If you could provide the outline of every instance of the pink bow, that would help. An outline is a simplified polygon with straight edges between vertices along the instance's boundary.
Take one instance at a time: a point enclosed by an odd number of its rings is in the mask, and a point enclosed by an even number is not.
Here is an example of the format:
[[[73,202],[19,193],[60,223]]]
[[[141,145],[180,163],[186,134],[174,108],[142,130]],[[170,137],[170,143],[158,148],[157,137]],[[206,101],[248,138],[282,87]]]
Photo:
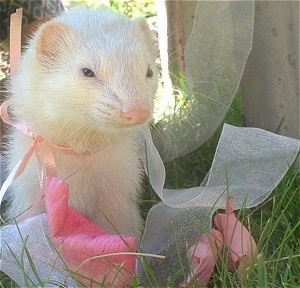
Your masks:
[[[209,282],[215,266],[218,260],[222,255],[222,250],[228,249],[229,253],[229,257],[226,257],[225,262],[227,259],[227,267],[230,271],[237,267],[238,276],[241,281],[247,275],[246,270],[251,264],[256,256],[257,248],[255,241],[247,229],[236,217],[233,211],[232,197],[228,197],[226,207],[225,213],[218,213],[214,218],[214,223],[218,230],[212,229],[210,233],[202,235],[198,242],[189,248],[188,253],[188,258],[190,259],[192,272],[188,277],[181,285],[181,287],[187,287],[196,280],[205,285]]]
[[[49,228],[53,241],[61,256],[68,266],[74,273],[74,277],[80,282],[89,287],[93,287],[90,279],[97,281],[94,285],[99,287],[99,283],[106,285],[116,287],[122,287],[132,284],[133,276],[136,270],[136,258],[134,254],[136,250],[136,239],[132,236],[113,235],[103,229],[90,221],[77,211],[68,205],[69,193],[69,187],[67,183],[55,177],[48,177],[46,191],[46,210],[49,220]]]

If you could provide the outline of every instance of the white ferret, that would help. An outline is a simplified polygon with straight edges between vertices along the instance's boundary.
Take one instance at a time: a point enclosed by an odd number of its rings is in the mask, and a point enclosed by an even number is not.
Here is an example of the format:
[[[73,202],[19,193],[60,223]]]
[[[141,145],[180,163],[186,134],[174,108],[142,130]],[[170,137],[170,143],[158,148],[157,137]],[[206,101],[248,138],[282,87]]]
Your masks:
[[[139,236],[142,222],[138,207],[142,174],[137,136],[138,128],[142,125],[147,125],[152,117],[154,96],[157,88],[157,71],[155,65],[154,43],[151,32],[145,20],[140,18],[133,20],[108,10],[96,10],[74,9],[40,27],[31,40],[22,58],[20,68],[17,74],[11,77],[11,87],[12,113],[17,120],[25,122],[35,133],[56,144],[73,148],[77,155],[70,155],[56,149],[53,149],[59,177],[67,180],[70,186],[70,205],[82,213],[91,220],[113,233],[128,234]],[[33,156],[25,171],[15,182],[12,188],[12,202],[7,212],[7,218],[16,217],[32,205],[39,191],[37,164]],[[9,152],[11,167],[24,156],[32,143],[32,139],[18,131],[12,131]],[[40,213],[45,210],[42,202],[34,213]]]

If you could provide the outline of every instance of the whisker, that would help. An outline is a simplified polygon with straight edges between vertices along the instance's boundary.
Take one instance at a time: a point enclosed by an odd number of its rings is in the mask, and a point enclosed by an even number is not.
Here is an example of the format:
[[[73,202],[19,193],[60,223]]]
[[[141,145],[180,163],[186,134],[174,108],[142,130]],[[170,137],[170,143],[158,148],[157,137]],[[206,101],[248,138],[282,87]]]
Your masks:
[[[62,144],[63,145],[67,144],[67,143],[75,134],[79,134],[79,131],[85,131],[85,128],[90,126],[90,124],[94,122],[94,120],[90,120],[84,123],[80,126],[78,127],[69,134],[64,140]]]
[[[173,32],[166,36],[169,38],[173,37],[176,33],[184,28],[184,27],[185,26],[181,25],[176,28],[178,29],[175,29],[172,31]]]
[[[201,93],[195,93],[194,91],[195,94],[200,96],[213,102],[219,104],[227,109],[230,108],[230,105],[226,105],[226,104],[222,102],[217,100],[218,99],[213,99],[213,98]]]
[[[89,128],[91,129],[87,129],[86,128],[85,133],[82,138],[82,140],[86,140],[84,139],[89,138],[91,139],[87,142],[86,147],[87,145],[86,150],[89,147],[95,137],[98,133],[98,130],[96,131],[92,137],[88,137],[88,136],[92,131],[94,129]],[[90,121],[89,121],[85,127],[81,127],[83,128],[88,127],[90,124],[95,122],[96,121],[92,120]]]

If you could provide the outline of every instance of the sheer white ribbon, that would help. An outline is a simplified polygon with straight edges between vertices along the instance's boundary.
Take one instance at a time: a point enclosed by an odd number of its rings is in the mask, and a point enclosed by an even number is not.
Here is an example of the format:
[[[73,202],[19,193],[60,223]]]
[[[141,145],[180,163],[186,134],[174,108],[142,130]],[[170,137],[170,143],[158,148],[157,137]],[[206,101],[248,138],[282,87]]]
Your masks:
[[[279,183],[299,153],[300,141],[268,132],[257,128],[246,128],[236,127],[225,124],[221,135],[210,171],[201,185],[193,188],[180,190],[164,189],[160,183],[164,183],[164,166],[151,140],[149,131],[145,132],[148,174],[151,185],[163,201],[152,208],[148,215],[141,245],[141,251],[149,253],[160,254],[166,256],[164,260],[152,258],[146,260],[148,266],[150,265],[152,272],[147,276],[148,271],[142,268],[144,264],[140,266],[139,275],[147,281],[151,275],[155,275],[157,284],[161,284],[184,267],[188,271],[187,249],[197,241],[202,234],[207,232],[211,225],[211,217],[214,211],[219,208],[224,209],[228,195],[233,196],[233,200],[235,209],[254,207],[264,201]]]

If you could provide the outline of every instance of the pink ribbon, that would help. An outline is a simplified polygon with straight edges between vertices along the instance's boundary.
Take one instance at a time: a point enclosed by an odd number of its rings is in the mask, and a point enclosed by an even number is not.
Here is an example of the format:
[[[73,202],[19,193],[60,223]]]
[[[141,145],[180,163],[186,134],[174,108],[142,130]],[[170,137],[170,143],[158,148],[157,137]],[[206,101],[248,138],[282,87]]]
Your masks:
[[[4,122],[14,127],[26,135],[27,135],[33,139],[33,142],[30,147],[27,153],[23,157],[15,166],[3,184],[0,191],[0,204],[6,192],[14,180],[20,176],[23,172],[27,166],[33,154],[35,153],[37,159],[39,183],[40,183],[41,191],[43,190],[45,179],[45,175],[49,175],[56,176],[56,168],[55,161],[51,145],[48,141],[46,141],[40,136],[33,133],[25,124],[21,122],[17,123],[12,121],[10,117],[8,112],[8,108],[11,102],[8,100],[3,103],[0,107],[0,116]],[[31,209],[33,209],[37,205],[38,201],[44,194],[39,193],[37,199],[33,205]]]
[[[16,12],[11,15],[10,22],[10,71],[11,75],[15,74],[19,68],[21,56],[21,39],[22,19],[22,15],[23,9],[21,8],[16,10]]]
[[[9,106],[11,103],[11,100],[4,101],[0,107],[0,116],[5,123],[15,128],[33,139],[33,142],[28,151],[23,157],[15,166],[3,184],[0,191],[0,204],[6,192],[14,180],[20,176],[27,166],[34,152],[37,159],[38,170],[38,174],[41,191],[38,196],[30,210],[34,209],[44,194],[44,188],[45,180],[46,176],[57,176],[57,172],[55,160],[53,153],[53,149],[57,149],[62,152],[73,155],[77,155],[76,151],[69,147],[61,146],[51,141],[45,139],[41,136],[34,133],[25,123],[21,122],[14,122],[10,117],[8,111]],[[86,151],[85,153],[81,153],[80,155],[90,155],[92,152]]]
[[[59,149],[65,153],[76,154],[72,148],[64,147],[47,140],[40,136],[35,134],[24,122],[15,122],[11,119],[8,111],[12,101],[8,100],[2,103],[0,107],[0,116],[5,123],[14,127],[26,135],[32,138],[33,142],[28,151],[20,161],[15,166],[3,184],[0,191],[0,205],[6,192],[14,180],[22,174],[29,162],[34,152],[37,159],[39,183],[40,183],[41,190],[31,209],[32,209],[36,206],[43,195],[44,185],[46,175],[56,176],[56,166],[53,152],[53,148]],[[22,12],[22,8],[17,10],[16,13],[11,15],[10,30],[10,72],[12,76],[18,71],[21,57],[21,46]],[[90,154],[87,151],[86,154]]]
[[[28,127],[23,123],[16,123],[13,121],[11,119],[8,112],[8,108],[12,101],[8,100],[1,104],[0,109],[0,116],[5,123],[14,127],[34,139],[34,141],[28,151],[20,161],[16,165],[11,172],[8,177],[3,184],[0,191],[0,204],[1,204],[3,197],[13,181],[22,174],[28,163],[31,158],[32,154],[35,152],[38,158],[38,164],[41,168],[41,160],[38,156],[39,147],[42,141],[42,137],[35,137]],[[10,71],[11,75],[15,74],[19,68],[21,56],[21,39],[22,17],[22,8],[19,8],[15,13],[11,15],[10,26]],[[51,154],[49,154],[49,150],[45,147],[43,149],[46,154],[50,156],[48,158],[48,162],[53,164],[53,159],[51,159]],[[39,176],[41,186],[43,186],[43,176],[41,172]]]

